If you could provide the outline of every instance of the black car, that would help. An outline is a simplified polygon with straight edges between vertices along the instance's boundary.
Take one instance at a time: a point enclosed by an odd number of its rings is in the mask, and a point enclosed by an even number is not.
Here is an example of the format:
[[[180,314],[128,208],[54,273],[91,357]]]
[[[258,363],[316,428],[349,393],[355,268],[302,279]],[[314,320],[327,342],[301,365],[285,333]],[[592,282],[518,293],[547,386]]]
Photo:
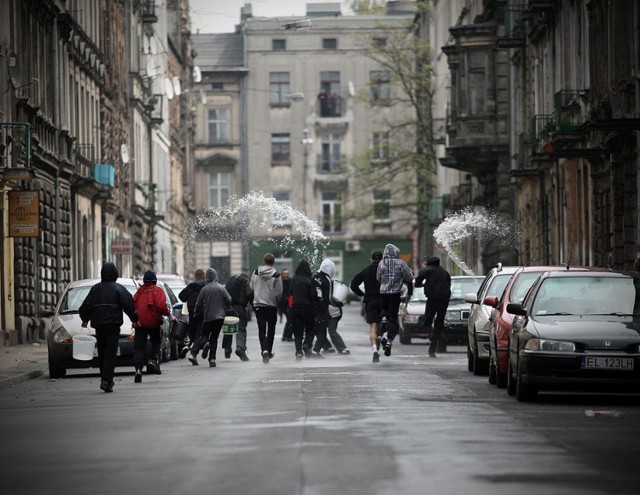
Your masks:
[[[509,334],[507,391],[521,402],[535,399],[539,390],[548,389],[602,391],[640,391],[640,273],[594,271],[584,272],[557,271],[543,273],[533,285],[522,303],[509,303],[506,310],[515,315]]]

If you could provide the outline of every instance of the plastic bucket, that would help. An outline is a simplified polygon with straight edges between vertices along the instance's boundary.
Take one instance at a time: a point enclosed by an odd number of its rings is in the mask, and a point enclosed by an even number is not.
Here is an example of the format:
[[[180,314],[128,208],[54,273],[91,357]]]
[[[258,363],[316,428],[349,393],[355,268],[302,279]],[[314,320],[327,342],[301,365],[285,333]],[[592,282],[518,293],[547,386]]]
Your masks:
[[[96,343],[96,338],[90,335],[85,335],[81,334],[73,337],[73,358],[77,360],[86,361],[91,361],[94,357],[94,351]]]
[[[337,281],[333,281],[333,293],[332,297],[334,302],[339,303],[346,303],[349,293],[349,287],[341,282]]]
[[[239,318],[232,316],[225,317],[222,329],[223,334],[236,334],[238,331]]]

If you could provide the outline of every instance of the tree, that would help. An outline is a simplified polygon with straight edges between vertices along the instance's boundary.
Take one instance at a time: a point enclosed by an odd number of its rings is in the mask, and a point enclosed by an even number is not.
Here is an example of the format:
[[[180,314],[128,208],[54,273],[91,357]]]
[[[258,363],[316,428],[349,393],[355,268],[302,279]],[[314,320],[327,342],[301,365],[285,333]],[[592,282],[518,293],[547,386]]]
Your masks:
[[[380,121],[374,124],[382,129],[378,137],[374,134],[371,148],[355,157],[352,166],[356,196],[357,212],[348,212],[359,219],[370,218],[380,212],[380,204],[376,202],[368,207],[372,191],[388,191],[388,206],[393,213],[393,222],[410,222],[417,229],[419,236],[419,252],[426,252],[430,250],[429,206],[435,198],[436,162],[432,125],[433,76],[432,51],[427,34],[430,10],[426,2],[418,2],[416,20],[409,22],[404,29],[392,29],[381,26],[376,33],[358,40],[366,56],[375,61],[380,68],[379,79],[372,79],[370,87],[358,94],[358,98],[367,100],[371,105],[379,106]]]

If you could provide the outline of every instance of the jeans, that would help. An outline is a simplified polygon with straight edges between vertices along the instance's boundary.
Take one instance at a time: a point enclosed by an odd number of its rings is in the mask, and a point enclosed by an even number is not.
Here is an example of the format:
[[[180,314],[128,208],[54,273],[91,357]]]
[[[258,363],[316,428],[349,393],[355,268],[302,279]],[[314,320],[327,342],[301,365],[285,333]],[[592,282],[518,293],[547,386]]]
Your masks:
[[[272,352],[273,344],[278,316],[277,313],[277,308],[274,306],[255,306],[255,311],[258,328],[258,334],[262,352],[266,351],[270,353]]]
[[[310,349],[315,334],[314,329],[314,313],[312,308],[306,307],[294,307],[291,311],[292,328],[294,336],[296,354],[302,353],[302,345],[303,341],[308,344]]]
[[[338,323],[341,318],[340,317],[334,318],[330,317],[328,320],[327,327],[329,338],[334,346],[338,352],[342,352],[346,349],[346,345],[341,337],[337,331]]]
[[[114,372],[117,361],[117,355],[120,333],[120,325],[110,325],[95,327],[96,331],[96,346],[98,354],[98,361],[101,378],[108,381],[109,383],[113,383]]]
[[[389,342],[392,342],[396,335],[398,330],[398,312],[401,301],[400,293],[396,293],[394,294],[382,294],[382,317],[386,316],[388,324],[387,333]]]
[[[208,360],[216,360],[216,351],[219,335],[225,319],[217,319],[202,323],[202,332],[200,342],[198,346],[198,350],[208,341],[210,345]],[[197,350],[194,354],[197,354]]]
[[[323,349],[327,349],[331,347],[331,345],[327,338],[327,329],[329,317],[328,310],[324,310],[321,308],[318,314],[316,314],[314,321],[314,328],[316,339],[315,344],[313,348],[314,352],[319,352]]]
[[[160,346],[161,342],[161,330],[159,327],[151,328],[140,327],[140,328],[135,329],[134,342],[134,366],[137,371],[142,371],[145,362],[145,358],[147,347],[147,340],[149,340],[151,344],[151,351],[148,359],[157,361],[159,357]]]
[[[233,308],[236,312],[239,319],[238,328],[238,332],[236,335],[236,351],[246,351],[247,349],[246,345],[247,339],[247,325],[248,321],[247,314],[247,310],[245,306],[233,304]]]
[[[435,354],[441,334],[443,330],[445,317],[449,302],[449,298],[440,298],[428,297],[425,309],[425,327],[428,328],[433,324],[434,328],[431,334],[430,343],[428,353],[431,355]]]

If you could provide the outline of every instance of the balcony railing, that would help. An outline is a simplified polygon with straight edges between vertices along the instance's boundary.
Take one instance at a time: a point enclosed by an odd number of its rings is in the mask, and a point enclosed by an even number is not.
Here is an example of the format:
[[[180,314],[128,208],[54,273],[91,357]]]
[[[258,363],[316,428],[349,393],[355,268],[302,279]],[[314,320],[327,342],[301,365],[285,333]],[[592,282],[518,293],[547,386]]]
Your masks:
[[[497,40],[496,45],[500,48],[516,48],[525,46],[526,42],[525,22],[526,6],[524,3],[510,5],[508,6],[505,13],[505,35]]]
[[[342,117],[344,109],[343,106],[343,98],[339,95],[333,93],[322,99],[318,99],[317,106],[317,111],[318,115],[322,118],[329,118]]]
[[[323,156],[322,154],[318,154],[316,161],[317,164],[316,169],[317,174],[335,174],[344,173],[344,167],[343,162],[341,158]]]
[[[532,117],[531,129],[531,133],[530,137],[532,152],[537,153],[543,153],[551,138],[554,131],[553,115],[549,114],[537,114]]]
[[[554,119],[556,127],[556,132],[562,133],[577,132],[585,122],[586,118],[586,91],[582,90],[563,90],[558,92],[554,96]]]
[[[142,0],[142,19],[144,23],[154,23],[158,22],[158,18],[156,14],[156,9],[155,0]]]
[[[81,178],[94,178],[95,154],[95,148],[93,144],[83,144],[81,143],[76,145],[75,153],[76,171]]]

